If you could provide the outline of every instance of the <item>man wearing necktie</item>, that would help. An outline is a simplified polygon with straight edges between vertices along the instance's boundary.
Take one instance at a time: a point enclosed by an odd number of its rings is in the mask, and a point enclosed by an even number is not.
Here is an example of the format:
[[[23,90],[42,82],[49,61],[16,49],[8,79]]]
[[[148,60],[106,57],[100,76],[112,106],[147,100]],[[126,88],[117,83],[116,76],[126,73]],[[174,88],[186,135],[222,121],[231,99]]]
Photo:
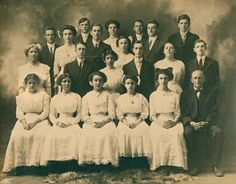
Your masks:
[[[75,43],[82,42],[84,42],[86,45],[88,41],[91,41],[92,37],[90,33],[90,20],[88,18],[84,17],[80,19],[79,18],[78,25],[79,23],[78,29],[80,33],[81,34],[78,34],[75,38]]]
[[[130,62],[123,66],[123,73],[126,75],[133,75],[137,77],[139,81],[138,80],[138,84],[136,88],[137,92],[141,93],[142,94],[148,99],[149,99],[149,96],[154,89],[154,66],[149,63],[148,61],[143,58],[144,46],[143,42],[139,41],[135,40],[137,41],[134,41],[133,48],[134,57]]]
[[[181,97],[181,110],[182,122],[184,126],[184,133],[188,151],[188,159],[189,173],[194,176],[198,174],[204,165],[206,160],[210,160],[213,171],[216,176],[219,177],[223,176],[223,173],[219,166],[220,159],[222,154],[223,136],[222,131],[217,124],[217,98],[218,98],[216,89],[214,88],[209,89],[204,87],[205,77],[203,71],[199,70],[192,71],[191,80],[192,85],[188,89],[184,91]],[[204,156],[207,155],[207,158]]]
[[[204,87],[209,88],[215,88],[219,90],[220,86],[219,64],[216,60],[215,60],[206,56],[207,46],[206,42],[203,40],[199,39],[195,41],[194,45],[194,49],[193,49],[196,54],[196,57],[186,65],[186,79],[184,87],[187,88],[189,87],[187,86],[191,86],[191,75],[194,70],[200,70],[204,71],[206,82],[204,83]]]
[[[176,51],[175,56],[176,59],[178,59],[182,61],[186,64],[195,57],[195,53],[193,52],[194,42],[195,40],[199,39],[199,36],[195,34],[190,32],[190,26],[191,22],[190,21],[190,17],[187,15],[180,15],[178,18],[177,24],[179,31],[176,33],[170,36],[169,35],[168,42],[173,43]]]
[[[163,49],[163,42],[158,35],[159,29],[159,24],[158,22],[154,20],[149,20],[147,24],[147,31],[148,37],[146,41],[144,43],[144,59],[148,61],[149,61],[149,63],[153,65],[155,62],[164,58]]]
[[[91,86],[89,84],[88,80],[88,76],[95,71],[94,65],[92,63],[88,63],[86,56],[86,46],[84,42],[78,42],[76,45],[76,60],[72,62],[65,65],[64,69],[64,73],[68,73],[70,75],[72,83],[71,86],[71,91],[76,93],[80,95],[82,98],[88,91],[92,90]]]
[[[51,96],[55,95],[54,94],[54,79],[53,75],[54,61],[54,57],[56,48],[59,47],[56,43],[56,29],[52,27],[47,27],[45,30],[44,36],[46,41],[46,45],[45,43],[42,47],[42,52],[41,50],[42,57],[40,62],[44,64],[46,64],[50,67],[50,71],[51,89]]]

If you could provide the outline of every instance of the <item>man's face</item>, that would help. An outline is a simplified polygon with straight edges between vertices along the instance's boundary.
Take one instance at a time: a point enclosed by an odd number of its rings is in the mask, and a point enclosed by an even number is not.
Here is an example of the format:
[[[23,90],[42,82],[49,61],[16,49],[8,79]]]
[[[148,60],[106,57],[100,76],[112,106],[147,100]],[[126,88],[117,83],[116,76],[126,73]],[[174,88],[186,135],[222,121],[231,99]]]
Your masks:
[[[133,29],[135,33],[140,34],[144,33],[143,32],[143,24],[140,22],[135,22]]]
[[[46,30],[45,32],[45,36],[46,42],[51,44],[55,42],[56,36],[55,31],[53,30]]]
[[[178,27],[181,32],[184,32],[189,31],[190,27],[190,22],[189,24],[188,20],[184,19],[181,19],[178,24]]]
[[[96,40],[100,40],[100,38],[102,34],[102,30],[100,26],[93,26],[93,27],[90,33],[91,34],[93,39]]]
[[[192,73],[191,81],[193,85],[196,89],[200,89],[202,87],[205,80],[204,74],[203,71],[197,70]]]
[[[193,49],[197,56],[201,56],[205,55],[207,48],[204,42],[198,42],[200,43],[196,43],[194,47],[194,49]]]
[[[82,44],[77,44],[76,49],[76,53],[77,57],[81,59],[85,58],[86,52],[86,46],[85,46]]]
[[[133,47],[133,50],[135,57],[139,58],[143,57],[143,45],[140,43],[135,43]]]
[[[157,27],[157,25],[153,23],[149,23],[147,26],[147,32],[149,36],[156,36],[157,34],[157,30],[158,32]]]
[[[79,28],[80,32],[84,33],[88,33],[89,31],[90,26],[89,21],[85,21],[79,24]]]

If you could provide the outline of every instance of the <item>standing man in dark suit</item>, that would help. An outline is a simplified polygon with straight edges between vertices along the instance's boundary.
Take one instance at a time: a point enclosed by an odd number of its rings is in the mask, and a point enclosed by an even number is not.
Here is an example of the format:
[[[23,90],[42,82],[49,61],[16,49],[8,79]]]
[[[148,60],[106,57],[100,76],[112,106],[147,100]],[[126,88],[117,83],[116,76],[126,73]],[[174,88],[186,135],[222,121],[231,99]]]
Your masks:
[[[190,174],[195,176],[199,173],[200,169],[203,164],[202,161],[208,151],[208,158],[211,162],[213,168],[214,174],[218,177],[223,176],[223,172],[219,167],[219,163],[222,153],[223,137],[222,130],[218,126],[216,122],[217,110],[217,93],[214,88],[209,89],[204,87],[205,77],[203,71],[199,70],[194,70],[191,76],[191,80],[192,84],[188,89],[184,91],[181,97],[181,106],[182,122],[184,126],[184,134],[187,145],[188,151],[188,161],[190,172]]]
[[[194,45],[194,49],[193,49],[196,54],[196,57],[186,65],[186,77],[185,88],[187,88],[190,84],[191,86],[191,75],[194,70],[200,70],[204,71],[206,82],[204,83],[204,87],[211,88],[215,88],[219,90],[220,86],[220,79],[219,68],[219,64],[216,60],[209,58],[206,56],[207,46],[206,42],[203,40],[199,39],[195,41]]]
[[[146,33],[144,31],[144,22],[142,20],[138,19],[134,22],[133,29],[134,32],[128,37],[130,39],[132,44],[137,40],[143,42],[145,42],[147,39],[148,38]]]
[[[144,59],[150,62],[150,64],[154,65],[155,62],[164,58],[163,49],[163,42],[158,35],[159,30],[159,26],[160,27],[158,22],[154,20],[151,20],[147,22],[147,29],[148,37],[146,41],[144,43]]]
[[[186,66],[186,64],[195,57],[195,53],[193,51],[194,44],[195,40],[199,39],[199,36],[190,32],[190,17],[187,15],[180,15],[178,18],[178,24],[179,32],[172,35],[168,37],[168,42],[170,42],[175,45],[174,46],[176,51],[175,56],[175,58],[180,60],[184,62]]]
[[[77,37],[76,35],[75,42],[75,43],[82,42],[86,43],[92,39],[92,36],[90,34],[90,20],[88,18],[82,17],[84,18],[79,19],[78,24],[79,24],[78,29],[80,33]]]
[[[105,67],[106,66],[102,58],[102,54],[105,50],[110,49],[111,49],[111,46],[107,44],[105,44],[101,39],[102,31],[102,26],[99,24],[93,24],[93,25],[91,29],[90,33],[92,36],[92,40],[88,41],[87,44],[87,58],[88,62],[93,63],[97,71]]]
[[[141,93],[142,94],[148,99],[149,99],[149,95],[154,91],[154,66],[150,64],[147,60],[144,60],[143,56],[144,46],[142,42],[140,41],[135,41],[133,45],[133,49],[134,57],[130,62],[123,66],[123,71],[125,75],[133,75],[137,77],[139,81],[138,80],[138,84],[136,88],[137,92]]]
[[[84,42],[78,42],[76,45],[76,53],[77,57],[75,61],[72,62],[65,65],[64,69],[64,73],[68,73],[70,75],[72,83],[71,87],[71,91],[76,93],[80,95],[82,98],[88,91],[92,90],[92,88],[89,84],[88,80],[88,76],[92,73],[95,72],[94,66],[86,60],[86,46]]]
[[[47,27],[45,30],[44,35],[46,42],[47,43],[42,46],[42,54],[41,63],[46,64],[50,67],[50,71],[51,89],[51,96],[55,95],[54,94],[54,77],[53,73],[54,63],[55,49],[59,47],[55,42],[56,38],[56,29],[52,27]]]

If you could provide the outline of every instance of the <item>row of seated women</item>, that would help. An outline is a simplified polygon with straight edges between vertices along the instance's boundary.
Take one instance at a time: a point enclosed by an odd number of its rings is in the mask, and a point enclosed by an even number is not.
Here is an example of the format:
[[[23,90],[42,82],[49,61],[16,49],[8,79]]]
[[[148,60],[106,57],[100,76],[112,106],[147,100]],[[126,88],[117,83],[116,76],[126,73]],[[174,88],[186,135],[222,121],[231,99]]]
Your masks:
[[[56,83],[61,86],[62,92],[56,95],[50,100],[49,96],[45,91],[40,88],[40,78],[35,74],[29,74],[24,78],[25,88],[25,92],[19,94],[16,98],[17,107],[16,111],[17,121],[12,131],[5,158],[3,172],[9,172],[14,168],[22,166],[46,166],[49,161],[56,161],[77,160],[80,165],[89,164],[106,164],[110,163],[115,166],[119,166],[119,157],[147,157],[149,161],[151,170],[155,170],[161,166],[173,166],[187,169],[187,152],[185,142],[183,135],[183,124],[179,121],[180,117],[179,95],[168,88],[168,83],[173,77],[172,72],[168,69],[159,69],[156,78],[159,87],[151,94],[149,101],[141,94],[138,93],[134,90],[139,80],[134,76],[124,76],[123,82],[127,92],[116,99],[114,99],[110,93],[104,90],[103,86],[107,79],[106,75],[100,71],[92,73],[89,77],[89,82],[93,89],[82,98],[77,94],[70,91],[71,83],[70,76],[66,73],[59,76]],[[145,121],[149,117],[151,121],[150,127]],[[120,121],[116,127],[114,121],[116,118]],[[82,128],[77,124],[83,120]],[[52,125],[49,124],[49,119]]]

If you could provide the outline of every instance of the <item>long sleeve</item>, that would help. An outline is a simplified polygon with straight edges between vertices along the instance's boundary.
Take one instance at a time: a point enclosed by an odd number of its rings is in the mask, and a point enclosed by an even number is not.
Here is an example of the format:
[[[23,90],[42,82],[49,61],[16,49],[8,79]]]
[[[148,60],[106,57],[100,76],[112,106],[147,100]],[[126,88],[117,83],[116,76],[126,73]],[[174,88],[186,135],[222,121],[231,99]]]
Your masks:
[[[88,104],[87,98],[85,95],[82,99],[82,120],[85,122],[90,118]]]
[[[118,98],[117,103],[116,114],[118,119],[121,120],[124,118],[124,113],[121,107],[121,101],[123,100],[119,100],[122,98]]]
[[[39,116],[40,120],[46,120],[44,119],[48,118],[49,114],[49,105],[50,99],[49,94],[48,96],[45,92],[43,99],[43,110]]]
[[[116,115],[115,108],[115,103],[112,97],[113,96],[109,94],[108,99],[108,114],[111,119],[114,119]]]
[[[156,114],[154,106],[154,97],[153,92],[150,96],[149,100],[150,114],[150,120],[154,120],[151,118],[154,116],[156,116]]]
[[[142,94],[141,99],[141,113],[140,117],[144,120],[148,118],[149,112],[149,107],[148,109],[149,105],[147,100]]]
[[[175,96],[175,112],[174,113],[176,122],[180,117],[180,97],[177,93]]]
[[[60,70],[60,67],[59,62],[60,58],[59,54],[60,55],[58,51],[58,49],[56,49],[55,54],[54,68],[54,72],[53,70],[54,74],[54,77],[56,74],[57,76]]]
[[[57,121],[58,115],[57,110],[56,110],[54,102],[55,100],[54,99],[56,98],[52,98],[50,105],[50,113],[49,118],[53,125],[54,124],[55,125]]]
[[[81,118],[81,112],[82,106],[81,101],[81,97],[79,95],[76,97],[77,103],[77,108],[76,113],[77,113],[76,117],[75,117],[73,122],[72,123],[72,124],[76,124],[80,122]]]
[[[21,106],[19,96],[17,96],[16,99],[16,116],[18,120],[21,120],[25,118],[24,112]]]

